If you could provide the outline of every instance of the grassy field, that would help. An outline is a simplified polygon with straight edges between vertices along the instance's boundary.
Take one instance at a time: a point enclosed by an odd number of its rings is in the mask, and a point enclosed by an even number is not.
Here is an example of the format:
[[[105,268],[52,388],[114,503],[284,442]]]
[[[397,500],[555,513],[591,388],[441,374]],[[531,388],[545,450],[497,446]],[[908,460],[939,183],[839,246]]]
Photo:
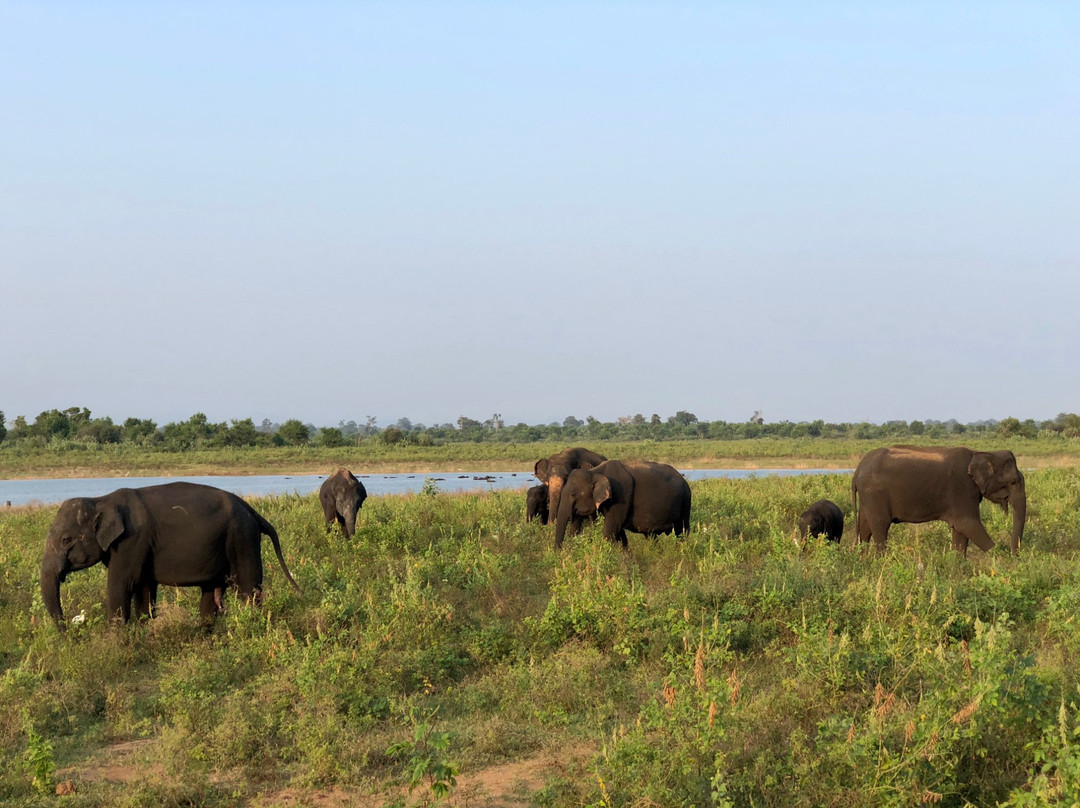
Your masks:
[[[449,471],[530,471],[537,460],[562,450],[566,444],[455,443],[436,446],[385,445],[373,440],[357,446],[334,449],[312,447],[215,449],[178,452],[124,445],[91,446],[73,443],[40,447],[0,444],[0,479],[72,477],[244,474],[326,474],[343,465],[359,473]],[[853,468],[864,453],[883,444],[881,440],[799,439],[761,438],[750,440],[710,440],[646,441],[623,443],[581,443],[611,458],[658,460],[683,468],[779,468],[784,467]],[[959,436],[949,441],[927,440],[923,443],[965,445],[978,449],[1011,448],[1025,468],[1080,464],[1080,439],[1056,436],[1033,439],[1011,438],[1006,442],[994,436]]]
[[[746,806],[1073,805],[1080,797],[1080,470],[1043,467],[1028,474],[1029,518],[1023,550],[955,555],[945,525],[894,526],[885,556],[861,552],[850,536],[849,474],[694,482],[693,530],[684,539],[632,537],[628,554],[604,542],[596,526],[555,554],[550,528],[525,523],[522,493],[426,494],[368,499],[354,540],[325,532],[315,496],[260,499],[254,504],[277,527],[302,596],[289,589],[270,555],[262,609],[235,603],[208,635],[198,627],[196,591],[165,590],[157,620],[120,629],[102,623],[105,569],[73,573],[63,588],[65,612],[88,617],[62,635],[45,620],[36,573],[53,508],[0,511],[0,803],[9,806],[345,806],[349,805]],[[843,544],[797,547],[791,537],[798,512],[819,496],[839,502],[849,520]],[[999,510],[983,507],[990,535],[1005,542],[1010,522]]]

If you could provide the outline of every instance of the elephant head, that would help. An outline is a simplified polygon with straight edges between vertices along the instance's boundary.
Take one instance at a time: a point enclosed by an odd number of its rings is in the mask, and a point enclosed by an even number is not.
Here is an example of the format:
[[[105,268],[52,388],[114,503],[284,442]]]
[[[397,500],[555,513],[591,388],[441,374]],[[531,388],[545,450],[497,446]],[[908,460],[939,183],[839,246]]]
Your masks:
[[[561,548],[568,523],[572,528],[571,536],[580,533],[585,519],[593,518],[612,497],[612,489],[611,482],[606,475],[587,469],[574,469],[568,476],[561,497],[556,519],[555,544],[556,548]]]
[[[99,499],[75,498],[62,503],[47,535],[45,551],[40,570],[40,586],[44,604],[48,614],[62,626],[63,614],[60,602],[60,586],[70,572],[91,567],[106,559],[110,547],[124,532],[125,526],[122,514],[117,506],[103,507]]]
[[[576,469],[587,469],[592,468],[606,461],[606,457],[582,447],[568,449],[537,462],[534,467],[535,476],[548,486],[548,506],[549,516],[557,515],[563,487],[571,472]]]
[[[1018,552],[1026,520],[1026,487],[1024,475],[1018,468],[1014,454],[1006,449],[992,452],[974,452],[968,467],[968,473],[978,489],[981,497],[1001,507],[1007,515],[1011,505],[1013,512],[1013,524],[1011,536],[1011,549],[1014,554]]]

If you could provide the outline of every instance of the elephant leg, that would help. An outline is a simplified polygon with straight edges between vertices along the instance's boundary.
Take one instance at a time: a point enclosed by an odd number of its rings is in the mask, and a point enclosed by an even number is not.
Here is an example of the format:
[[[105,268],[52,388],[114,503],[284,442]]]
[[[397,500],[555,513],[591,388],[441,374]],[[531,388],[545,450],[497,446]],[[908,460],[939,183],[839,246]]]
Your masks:
[[[857,528],[859,542],[866,544],[873,538],[878,552],[882,553],[885,551],[891,519],[887,512],[883,509],[875,509],[872,503],[868,506],[865,502],[859,513],[859,520]]]
[[[134,612],[141,617],[154,618],[156,609],[157,581],[136,585],[132,598],[132,607]]]
[[[131,603],[134,592],[134,588],[131,582],[123,580],[119,577],[110,575],[107,580],[106,593],[106,613],[109,619],[118,619],[124,623],[130,622],[131,614]]]
[[[954,533],[954,541],[953,545],[957,550],[956,533],[960,534],[965,538],[963,550],[966,554],[967,540],[973,541],[980,549],[987,552],[993,548],[995,544],[986,531],[980,519],[976,517],[956,520],[955,523],[950,523]]]
[[[213,623],[218,612],[223,610],[221,599],[221,587],[211,588],[203,588],[200,603],[200,615],[203,622],[208,625]]]
[[[967,536],[961,533],[954,528],[952,531],[952,549],[966,556],[969,540]]]

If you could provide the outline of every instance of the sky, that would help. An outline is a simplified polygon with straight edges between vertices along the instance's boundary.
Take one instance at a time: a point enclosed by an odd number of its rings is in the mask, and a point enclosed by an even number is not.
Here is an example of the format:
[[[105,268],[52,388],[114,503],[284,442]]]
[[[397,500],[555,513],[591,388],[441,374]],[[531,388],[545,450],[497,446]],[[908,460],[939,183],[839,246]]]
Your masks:
[[[816,3],[776,2],[10,2],[0,12],[0,404],[7,419],[78,405],[100,416],[178,421],[202,411],[213,421],[298,419],[321,426],[374,416],[383,427],[403,417],[428,425],[500,414],[507,424],[692,412],[703,420],[828,421],[1043,419],[1080,410],[1080,5],[1073,2]]]

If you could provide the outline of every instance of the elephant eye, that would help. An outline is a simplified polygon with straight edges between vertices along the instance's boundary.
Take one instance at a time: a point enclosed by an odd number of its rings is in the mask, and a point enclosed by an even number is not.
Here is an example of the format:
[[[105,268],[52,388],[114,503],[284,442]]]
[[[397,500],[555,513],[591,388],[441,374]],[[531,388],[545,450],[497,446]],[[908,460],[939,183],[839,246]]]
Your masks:
[[[75,542],[75,538],[69,535],[65,535],[61,537],[60,543],[63,548],[68,549],[73,546]]]

